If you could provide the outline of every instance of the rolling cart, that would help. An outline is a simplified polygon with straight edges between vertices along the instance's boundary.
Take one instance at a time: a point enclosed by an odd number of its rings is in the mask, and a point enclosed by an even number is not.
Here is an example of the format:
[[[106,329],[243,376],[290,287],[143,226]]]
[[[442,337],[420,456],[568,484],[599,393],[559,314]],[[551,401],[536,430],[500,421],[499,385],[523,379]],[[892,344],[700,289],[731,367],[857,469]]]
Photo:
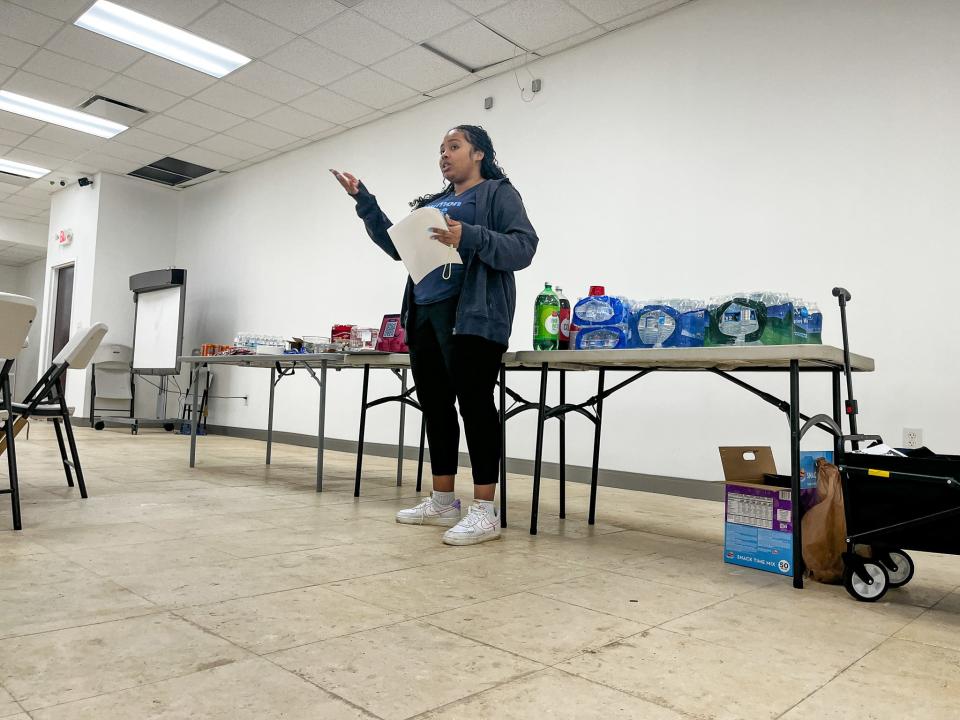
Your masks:
[[[889,589],[906,585],[914,577],[915,565],[905,550],[911,550],[960,555],[960,533],[957,529],[957,520],[960,516],[960,456],[938,455],[924,448],[904,451],[904,456],[874,455],[858,452],[860,443],[882,443],[880,436],[857,434],[857,404],[853,396],[845,308],[852,296],[843,288],[833,288],[840,305],[848,400],[846,406],[851,434],[840,437],[840,452],[837,463],[841,476],[846,526],[846,551],[843,555],[844,569],[844,585],[849,594],[859,601],[874,602],[883,597]]]

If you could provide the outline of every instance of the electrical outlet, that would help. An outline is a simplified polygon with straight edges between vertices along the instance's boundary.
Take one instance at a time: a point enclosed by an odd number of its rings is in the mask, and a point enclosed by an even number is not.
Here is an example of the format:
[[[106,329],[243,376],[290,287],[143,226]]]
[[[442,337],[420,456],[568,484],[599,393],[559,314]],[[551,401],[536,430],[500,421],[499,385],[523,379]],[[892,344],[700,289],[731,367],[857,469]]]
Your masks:
[[[921,428],[903,428],[903,447],[908,449],[919,448],[923,446],[923,432]]]

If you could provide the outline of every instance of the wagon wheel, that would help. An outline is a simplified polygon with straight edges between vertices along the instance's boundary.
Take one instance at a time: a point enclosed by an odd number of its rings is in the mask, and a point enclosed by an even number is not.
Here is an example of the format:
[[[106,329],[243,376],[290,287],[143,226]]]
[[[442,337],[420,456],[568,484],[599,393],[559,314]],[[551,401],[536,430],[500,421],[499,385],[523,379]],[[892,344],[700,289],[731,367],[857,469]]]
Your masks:
[[[894,549],[876,559],[886,568],[891,588],[897,588],[905,585],[912,579],[915,569],[914,563],[911,557],[905,552],[899,549]]]
[[[890,586],[890,581],[886,570],[880,563],[870,560],[865,560],[860,567],[845,566],[843,578],[845,587],[849,594],[859,601],[868,602],[874,602],[880,599],[886,592]]]

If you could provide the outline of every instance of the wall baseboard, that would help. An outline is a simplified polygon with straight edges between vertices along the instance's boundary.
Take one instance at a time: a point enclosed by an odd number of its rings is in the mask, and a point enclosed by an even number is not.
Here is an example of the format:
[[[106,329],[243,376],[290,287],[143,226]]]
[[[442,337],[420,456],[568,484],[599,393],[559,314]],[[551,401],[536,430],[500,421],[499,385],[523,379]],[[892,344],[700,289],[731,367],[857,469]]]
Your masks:
[[[616,488],[637,490],[681,497],[719,501],[723,501],[724,484],[720,482],[646,474],[600,468],[598,476],[599,485]],[[206,429],[212,434],[266,441],[266,430],[258,429],[211,425]],[[274,442],[307,447],[317,448],[316,436],[282,431],[273,431]],[[364,446],[364,455],[397,458],[397,445],[365,441]],[[566,480],[589,485],[591,469],[586,466],[568,464],[566,468]],[[325,449],[353,453],[357,453],[358,441],[333,438],[325,438]],[[518,474],[532,475],[534,463],[531,459],[507,458],[507,471]],[[559,478],[559,464],[554,462],[542,462],[542,476],[555,479]],[[418,456],[418,447],[404,446],[404,458],[416,460]],[[467,453],[460,453],[459,463],[461,467],[470,467],[470,462]],[[429,449],[425,453],[425,465],[429,460]],[[425,474],[430,475],[427,467]]]

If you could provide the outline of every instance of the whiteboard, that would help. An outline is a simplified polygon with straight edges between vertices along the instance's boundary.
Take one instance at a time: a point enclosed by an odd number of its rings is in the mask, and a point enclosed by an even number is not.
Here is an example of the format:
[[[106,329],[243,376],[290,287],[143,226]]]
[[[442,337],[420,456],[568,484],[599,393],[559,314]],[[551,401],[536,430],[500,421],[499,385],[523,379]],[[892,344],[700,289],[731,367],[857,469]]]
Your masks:
[[[134,343],[133,369],[146,370],[176,370],[178,366],[177,360],[181,349],[181,299],[182,285],[138,294]]]

